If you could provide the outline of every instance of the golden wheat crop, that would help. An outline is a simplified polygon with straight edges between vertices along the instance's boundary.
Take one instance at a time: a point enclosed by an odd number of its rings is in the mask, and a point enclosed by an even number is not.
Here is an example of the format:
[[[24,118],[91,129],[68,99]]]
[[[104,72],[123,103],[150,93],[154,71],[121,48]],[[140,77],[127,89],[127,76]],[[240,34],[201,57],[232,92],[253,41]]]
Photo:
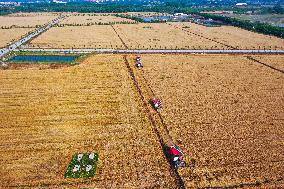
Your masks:
[[[11,14],[4,16],[0,16],[0,27],[12,27],[10,26],[19,27],[31,27],[40,26],[45,24],[49,22],[58,16],[58,15],[50,13],[17,13],[15,14]]]
[[[222,43],[235,48],[240,49],[284,49],[284,39],[279,38],[272,36],[257,33],[249,31],[239,28],[231,26],[212,27],[208,27],[192,23],[173,23],[171,24],[179,28],[187,26],[184,30],[190,31],[202,36]]]
[[[144,68],[142,73],[155,94],[162,99],[164,107],[162,115],[175,143],[179,144],[186,152],[186,161],[190,166],[179,171],[187,187],[195,188],[200,187],[219,187],[240,186],[248,184],[255,185],[266,183],[277,186],[283,177],[284,165],[282,161],[283,151],[282,145],[279,141],[283,132],[283,118],[284,112],[283,89],[284,78],[282,73],[248,59],[244,56],[227,55],[143,55]],[[259,59],[265,63],[267,59],[279,61],[273,56]]]
[[[93,15],[83,14],[85,15],[79,14],[81,15],[71,15],[69,16],[59,24],[67,24],[72,25],[70,24],[76,25],[80,25],[80,24],[84,25],[89,24],[89,25],[96,24],[105,24],[116,23],[125,22],[134,23],[135,21],[129,19],[123,18],[118,17],[110,15],[99,15],[95,14]]]
[[[83,26],[81,27],[77,26],[55,27],[52,28],[35,39],[31,41],[30,46],[34,47],[49,48],[124,48],[120,40],[110,25],[95,25],[93,26]]]
[[[254,55],[256,56],[251,56],[254,58],[259,61],[263,63],[265,63],[275,68],[282,70],[284,70],[284,56],[282,55],[269,55],[271,56],[263,55]]]
[[[177,29],[165,23],[158,23],[150,24],[135,24],[127,25],[123,24],[119,25],[114,25],[114,26],[119,34],[130,49],[137,49],[135,48],[144,49],[187,49],[191,49],[196,48],[205,49],[210,48],[221,49],[226,47],[210,40],[194,36],[189,34],[185,32],[180,29]]]
[[[11,29],[0,29],[0,47],[3,47],[9,44],[10,43],[15,41],[19,39],[26,34],[36,29],[32,28],[13,28]]]
[[[148,118],[141,107],[140,101],[128,73],[121,56],[111,55],[96,55],[85,59],[80,65],[58,69],[30,70],[0,70],[0,103],[0,124],[0,163],[0,185],[4,188],[12,187],[51,188],[76,188],[80,187],[89,188],[152,188],[156,187],[165,188],[176,188],[176,183],[171,174],[169,166],[163,154]],[[74,153],[90,151],[99,152],[99,162],[96,176],[92,179],[64,179],[64,173]]]

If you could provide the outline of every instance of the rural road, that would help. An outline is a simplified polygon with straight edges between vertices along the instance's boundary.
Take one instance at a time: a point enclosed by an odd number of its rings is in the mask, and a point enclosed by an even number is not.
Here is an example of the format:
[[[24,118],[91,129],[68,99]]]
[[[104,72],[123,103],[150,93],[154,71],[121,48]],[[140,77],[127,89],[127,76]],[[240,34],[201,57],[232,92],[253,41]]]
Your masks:
[[[134,50],[128,49],[104,49],[86,48],[82,48],[78,49],[74,48],[68,49],[62,49],[42,48],[22,48],[20,49],[16,49],[13,51],[18,51],[39,52],[52,52],[73,53],[120,53],[122,54],[127,53],[144,54],[148,53],[157,54],[167,53],[166,54],[170,53],[177,54],[193,53],[200,54],[284,54],[284,50],[222,50],[224,49],[218,50],[180,50],[160,49],[145,50],[137,49],[132,49]]]
[[[4,57],[6,55],[10,52],[14,51],[19,47],[33,38],[37,36],[46,31],[54,25],[58,23],[62,19],[65,17],[61,15],[62,16],[60,16],[46,24],[42,27],[31,33],[26,35],[26,36],[10,45],[8,47],[0,49],[0,58]]]

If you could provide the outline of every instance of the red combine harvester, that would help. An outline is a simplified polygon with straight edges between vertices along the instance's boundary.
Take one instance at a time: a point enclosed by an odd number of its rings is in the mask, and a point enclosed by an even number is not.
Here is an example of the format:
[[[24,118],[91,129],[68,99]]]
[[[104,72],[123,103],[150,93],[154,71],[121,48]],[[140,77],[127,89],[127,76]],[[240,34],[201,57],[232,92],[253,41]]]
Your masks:
[[[186,164],[183,157],[184,155],[181,149],[176,145],[170,145],[172,146],[167,146],[167,151],[168,157],[176,169],[178,168],[185,167],[186,165]]]
[[[156,111],[160,112],[162,108],[162,104],[160,99],[156,98],[153,98],[150,100],[151,104]]]
[[[139,56],[137,56],[135,60],[136,60],[136,63],[135,64],[138,69],[144,68],[143,67],[143,65],[141,61],[141,57]]]

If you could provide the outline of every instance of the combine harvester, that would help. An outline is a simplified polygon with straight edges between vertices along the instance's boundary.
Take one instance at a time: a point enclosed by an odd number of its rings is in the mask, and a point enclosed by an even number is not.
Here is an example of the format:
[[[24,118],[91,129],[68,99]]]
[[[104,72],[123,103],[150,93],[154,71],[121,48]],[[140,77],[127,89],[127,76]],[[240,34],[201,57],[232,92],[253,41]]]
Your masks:
[[[184,159],[184,154],[180,147],[175,144],[174,145],[171,141],[170,145],[166,145],[165,147],[165,151],[166,155],[170,162],[175,168],[176,169],[181,168],[186,166],[186,163]],[[156,98],[152,98],[150,101],[151,104],[155,110],[159,113],[162,109],[162,103],[160,99]]]
[[[141,57],[139,56],[137,56],[135,60],[136,60],[135,65],[138,69],[144,68],[143,67],[143,65],[141,61]]]
[[[180,147],[174,144],[171,145],[167,146],[166,147],[166,153],[168,157],[168,158],[172,164],[176,169],[186,167],[186,163],[184,159],[184,155]]]
[[[176,169],[187,166],[186,165],[186,163],[184,160],[184,155],[180,147],[176,145],[171,142],[170,145],[165,145],[165,149],[164,147],[165,153],[169,161],[174,167]],[[162,109],[162,104],[161,100],[155,97],[154,97],[149,101],[152,107],[159,113]],[[142,69],[143,67],[140,56],[137,56],[135,59],[135,65],[138,69]]]
[[[157,112],[161,112],[162,108],[162,103],[160,99],[154,97],[154,98],[151,99],[150,102],[153,107]]]

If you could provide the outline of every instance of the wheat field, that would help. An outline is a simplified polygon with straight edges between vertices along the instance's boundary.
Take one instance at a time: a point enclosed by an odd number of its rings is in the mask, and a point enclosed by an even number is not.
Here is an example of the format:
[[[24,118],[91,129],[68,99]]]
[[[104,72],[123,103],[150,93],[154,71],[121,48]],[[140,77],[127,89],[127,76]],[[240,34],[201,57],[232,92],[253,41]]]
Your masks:
[[[268,184],[267,188],[280,185],[283,180],[284,165],[282,160],[284,156],[283,143],[283,131],[284,101],[283,97],[284,91],[284,78],[282,73],[248,59],[244,56],[230,55],[141,55],[144,67],[142,72],[137,72],[138,75],[144,75],[145,79],[141,76],[141,83],[146,82],[154,92],[153,96],[160,97],[164,105],[161,114],[174,142],[182,147],[186,152],[186,160],[190,167],[178,170],[188,188],[234,187],[249,186],[256,187],[260,184]],[[263,62],[270,59],[269,65],[279,62],[280,56],[263,56],[258,59]]]
[[[0,29],[0,37],[1,35],[0,42],[0,47],[4,47],[10,43],[15,41],[21,39],[21,37],[25,35],[29,32],[31,32],[35,30],[35,28],[14,28],[10,29]]]
[[[173,178],[167,161],[164,156],[151,124],[141,105],[140,100],[127,71],[121,55],[94,55],[87,58],[79,65],[57,69],[0,70],[0,82],[1,86],[0,95],[0,123],[1,136],[0,147],[0,179],[1,187],[56,188],[153,188],[159,187],[164,188],[177,188],[177,183]],[[74,153],[93,151],[99,153],[99,162],[96,176],[92,179],[64,179],[64,173]]]
[[[54,27],[49,30],[38,37],[36,39],[32,40],[29,46],[33,47],[44,48],[124,48],[120,40],[110,25],[96,25],[92,26],[74,26],[58,27]]]
[[[177,28],[182,28],[187,31],[189,31],[202,36],[202,38],[206,38],[217,41],[221,43],[232,47],[238,49],[280,49],[284,50],[284,39],[279,38],[272,36],[261,34],[254,32],[249,31],[239,28],[231,26],[212,27],[208,27],[192,23],[170,23]],[[186,29],[182,27],[187,27]]]

